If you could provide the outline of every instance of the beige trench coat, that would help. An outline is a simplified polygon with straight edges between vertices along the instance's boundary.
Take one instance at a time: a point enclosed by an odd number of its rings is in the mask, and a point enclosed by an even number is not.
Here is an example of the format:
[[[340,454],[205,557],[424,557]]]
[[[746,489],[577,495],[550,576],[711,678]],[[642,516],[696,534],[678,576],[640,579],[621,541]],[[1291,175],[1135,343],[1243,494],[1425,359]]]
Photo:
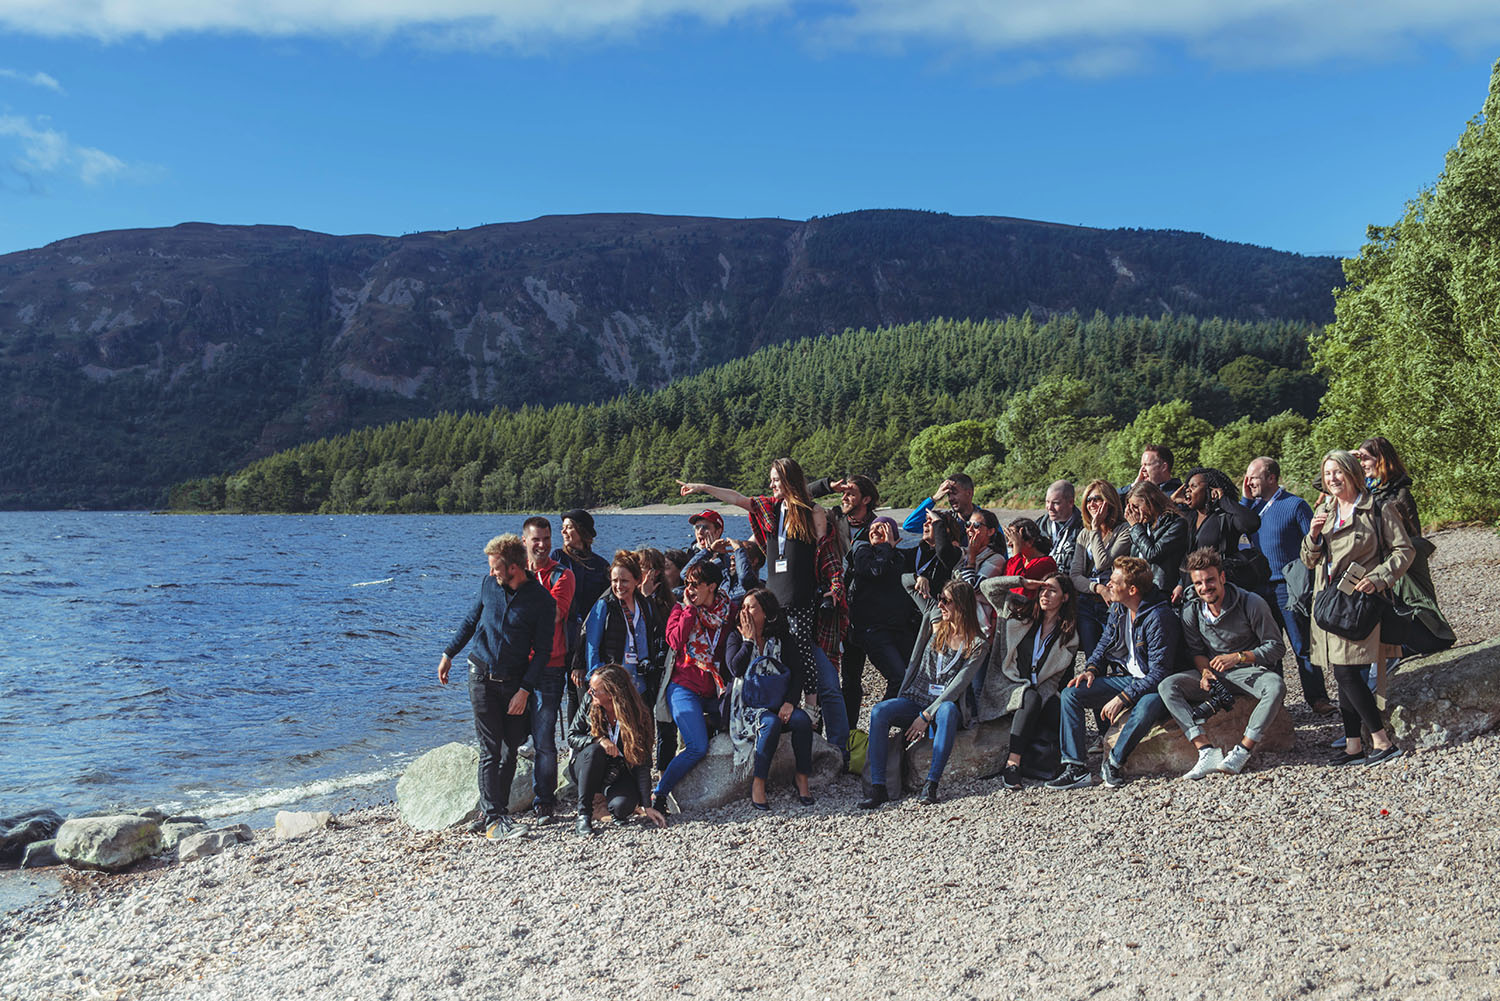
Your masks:
[[[1401,518],[1392,505],[1388,505],[1377,515],[1371,498],[1367,493],[1356,502],[1352,519],[1341,528],[1334,529],[1334,501],[1330,497],[1318,509],[1330,511],[1323,533],[1316,545],[1305,537],[1301,549],[1301,561],[1314,572],[1314,601],[1330,580],[1336,584],[1350,563],[1357,562],[1367,569],[1369,579],[1380,588],[1387,589],[1408,570],[1416,552]],[[1324,669],[1340,665],[1375,664],[1383,658],[1379,625],[1364,639],[1351,640],[1325,632],[1314,619],[1310,625],[1310,660]]]

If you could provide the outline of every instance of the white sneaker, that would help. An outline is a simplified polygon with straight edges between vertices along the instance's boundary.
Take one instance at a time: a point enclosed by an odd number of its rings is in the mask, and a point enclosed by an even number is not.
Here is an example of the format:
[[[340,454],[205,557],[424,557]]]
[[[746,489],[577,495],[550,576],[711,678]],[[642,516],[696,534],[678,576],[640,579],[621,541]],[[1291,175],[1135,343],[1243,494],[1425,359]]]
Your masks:
[[[1210,746],[1199,750],[1197,763],[1182,777],[1195,780],[1201,779],[1218,770],[1224,761],[1224,756],[1218,748]]]
[[[1251,752],[1245,748],[1243,744],[1238,744],[1224,757],[1217,770],[1229,774],[1239,774],[1243,769],[1250,758]]]

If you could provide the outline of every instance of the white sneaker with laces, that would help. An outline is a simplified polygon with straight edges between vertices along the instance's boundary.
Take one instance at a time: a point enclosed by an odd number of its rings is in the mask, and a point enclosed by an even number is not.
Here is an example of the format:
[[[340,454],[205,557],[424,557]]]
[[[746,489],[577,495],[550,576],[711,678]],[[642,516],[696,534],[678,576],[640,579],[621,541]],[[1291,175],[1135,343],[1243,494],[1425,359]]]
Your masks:
[[[1225,759],[1222,753],[1217,747],[1210,746],[1199,750],[1197,763],[1182,777],[1187,779],[1198,780],[1206,777],[1219,769]]]
[[[1252,753],[1241,744],[1237,744],[1228,754],[1224,756],[1218,770],[1228,774],[1237,774],[1241,773]]]

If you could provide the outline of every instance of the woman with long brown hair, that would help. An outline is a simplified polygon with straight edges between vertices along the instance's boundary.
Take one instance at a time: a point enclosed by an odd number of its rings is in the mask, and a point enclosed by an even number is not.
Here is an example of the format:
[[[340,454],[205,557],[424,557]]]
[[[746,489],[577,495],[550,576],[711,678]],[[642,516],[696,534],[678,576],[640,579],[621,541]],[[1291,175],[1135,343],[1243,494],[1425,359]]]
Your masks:
[[[858,804],[863,809],[875,809],[889,800],[886,779],[886,759],[891,727],[900,727],[908,745],[919,740],[931,730],[933,741],[931,761],[920,801],[929,805],[938,801],[938,784],[960,727],[967,722],[964,697],[988,650],[978,619],[976,592],[965,581],[954,579],[944,586],[938,601],[939,618],[936,624],[925,619],[897,698],[876,703],[871,712],[867,758],[870,770],[871,795]]]
[[[770,463],[768,495],[748,497],[732,489],[702,483],[678,481],[680,496],[704,493],[748,511],[754,536],[765,554],[765,586],[779,601],[788,627],[787,656],[799,661],[808,694],[815,690],[827,738],[840,752],[846,752],[849,726],[839,677],[836,667],[848,615],[845,597],[841,550],[826,511],[812,502],[802,469],[794,459],[782,457]]]
[[[1124,518],[1130,526],[1131,555],[1143,559],[1150,567],[1154,586],[1170,597],[1179,597],[1181,572],[1188,549],[1188,526],[1166,494],[1152,482],[1137,482],[1127,493],[1124,508]]]
[[[1077,595],[1077,617],[1079,646],[1086,656],[1090,654],[1102,635],[1107,614],[1108,584],[1116,557],[1131,555],[1131,525],[1125,521],[1120,493],[1106,480],[1091,481],[1085,491],[1082,512],[1083,527],[1077,538],[1071,566],[1063,569],[1068,572]]]
[[[637,690],[634,679],[622,665],[609,662],[591,673],[580,707],[570,727],[569,744],[573,752],[568,771],[578,790],[578,816],[575,830],[581,837],[595,834],[592,823],[594,797],[602,793],[616,822],[623,822],[636,813],[643,816],[659,827],[665,826],[665,817],[657,810],[645,805],[650,801],[652,748],[654,737],[652,716]]]

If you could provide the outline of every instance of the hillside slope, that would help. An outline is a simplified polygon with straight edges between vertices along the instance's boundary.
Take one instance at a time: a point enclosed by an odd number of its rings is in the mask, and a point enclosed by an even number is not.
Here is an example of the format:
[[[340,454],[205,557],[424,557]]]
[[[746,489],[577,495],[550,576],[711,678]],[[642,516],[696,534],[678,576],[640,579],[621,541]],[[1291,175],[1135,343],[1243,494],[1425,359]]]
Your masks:
[[[1328,321],[1339,268],[1332,258],[1308,258],[1176,232],[1098,230],[1019,220],[874,210],[804,222],[611,215],[561,217],[402,237],[324,235],[283,227],[186,224],[168,229],[92,234],[0,258],[0,393],[9,417],[0,433],[0,507],[153,505],[172,481],[225,470],[297,442],[394,419],[540,403],[597,401],[634,387],[652,389],[766,345],[861,326],[891,325],[942,316],[980,318],[1064,312]]]

